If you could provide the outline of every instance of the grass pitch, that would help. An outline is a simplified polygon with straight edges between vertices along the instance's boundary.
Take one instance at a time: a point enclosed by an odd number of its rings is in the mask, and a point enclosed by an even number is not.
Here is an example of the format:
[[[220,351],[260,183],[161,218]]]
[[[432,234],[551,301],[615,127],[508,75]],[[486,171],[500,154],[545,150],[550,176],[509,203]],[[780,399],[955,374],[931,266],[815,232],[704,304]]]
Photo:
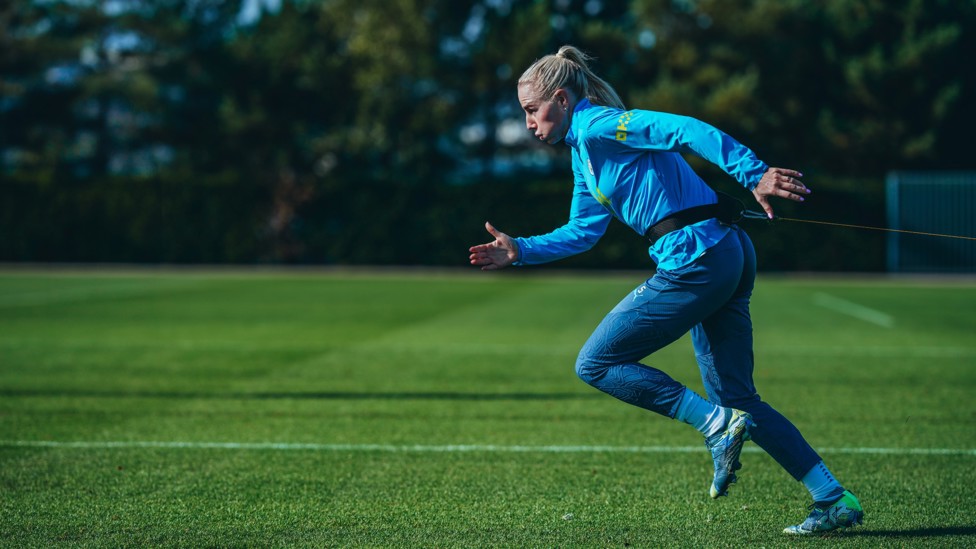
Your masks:
[[[747,445],[741,479],[728,497],[714,502],[707,497],[712,464],[697,432],[603,395],[574,378],[575,353],[604,313],[640,282],[640,274],[546,275],[428,274],[73,272],[0,272],[0,545],[15,547],[70,546],[579,547],[973,546],[976,542],[976,400],[976,282],[866,279],[799,279],[760,277],[753,303],[758,387],[763,397],[792,419],[866,508],[866,524],[844,534],[810,539],[786,538],[779,531],[806,516],[807,492],[754,445]],[[687,336],[647,360],[698,390],[702,389]]]

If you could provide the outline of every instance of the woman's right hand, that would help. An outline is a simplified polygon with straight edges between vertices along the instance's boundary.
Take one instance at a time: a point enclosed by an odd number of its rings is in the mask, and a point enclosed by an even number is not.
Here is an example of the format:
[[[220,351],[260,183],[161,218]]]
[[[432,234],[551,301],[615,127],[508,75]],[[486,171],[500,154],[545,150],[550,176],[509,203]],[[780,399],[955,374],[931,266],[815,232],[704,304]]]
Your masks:
[[[496,239],[491,242],[470,247],[470,264],[480,266],[484,271],[501,269],[510,266],[518,257],[518,246],[508,235],[497,230],[489,221],[485,225],[487,231]]]
[[[764,174],[753,192],[754,197],[766,213],[769,219],[774,219],[774,213],[768,197],[774,196],[800,202],[804,201],[804,197],[811,192],[801,180],[802,173],[794,170],[770,167]]]

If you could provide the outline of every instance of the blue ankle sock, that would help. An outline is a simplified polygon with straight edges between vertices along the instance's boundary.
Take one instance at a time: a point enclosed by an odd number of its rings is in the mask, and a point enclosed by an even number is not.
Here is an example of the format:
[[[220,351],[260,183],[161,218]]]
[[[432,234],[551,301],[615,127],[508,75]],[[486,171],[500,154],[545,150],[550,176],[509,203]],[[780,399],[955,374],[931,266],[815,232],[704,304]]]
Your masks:
[[[843,494],[844,489],[833,476],[821,460],[802,478],[802,482],[809,491],[812,497],[815,502],[827,502],[835,500]]]

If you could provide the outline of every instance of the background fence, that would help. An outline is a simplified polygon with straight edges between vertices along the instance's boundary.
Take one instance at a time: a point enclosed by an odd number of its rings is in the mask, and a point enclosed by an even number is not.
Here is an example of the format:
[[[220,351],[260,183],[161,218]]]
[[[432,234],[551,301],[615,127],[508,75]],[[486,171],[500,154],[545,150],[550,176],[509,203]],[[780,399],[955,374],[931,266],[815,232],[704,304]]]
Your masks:
[[[887,179],[888,224],[891,229],[976,237],[976,172],[892,172]],[[891,232],[887,235],[887,267],[889,272],[976,273],[976,241]]]

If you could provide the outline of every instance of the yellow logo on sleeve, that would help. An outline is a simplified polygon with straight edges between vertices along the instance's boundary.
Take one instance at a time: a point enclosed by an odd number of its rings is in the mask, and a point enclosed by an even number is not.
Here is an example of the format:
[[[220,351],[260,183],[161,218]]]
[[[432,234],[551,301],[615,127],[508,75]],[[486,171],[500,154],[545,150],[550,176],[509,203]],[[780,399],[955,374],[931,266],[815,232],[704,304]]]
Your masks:
[[[629,111],[622,114],[618,120],[618,124],[616,127],[616,132],[615,139],[619,141],[626,141],[627,135],[628,125],[633,115],[633,113]]]

